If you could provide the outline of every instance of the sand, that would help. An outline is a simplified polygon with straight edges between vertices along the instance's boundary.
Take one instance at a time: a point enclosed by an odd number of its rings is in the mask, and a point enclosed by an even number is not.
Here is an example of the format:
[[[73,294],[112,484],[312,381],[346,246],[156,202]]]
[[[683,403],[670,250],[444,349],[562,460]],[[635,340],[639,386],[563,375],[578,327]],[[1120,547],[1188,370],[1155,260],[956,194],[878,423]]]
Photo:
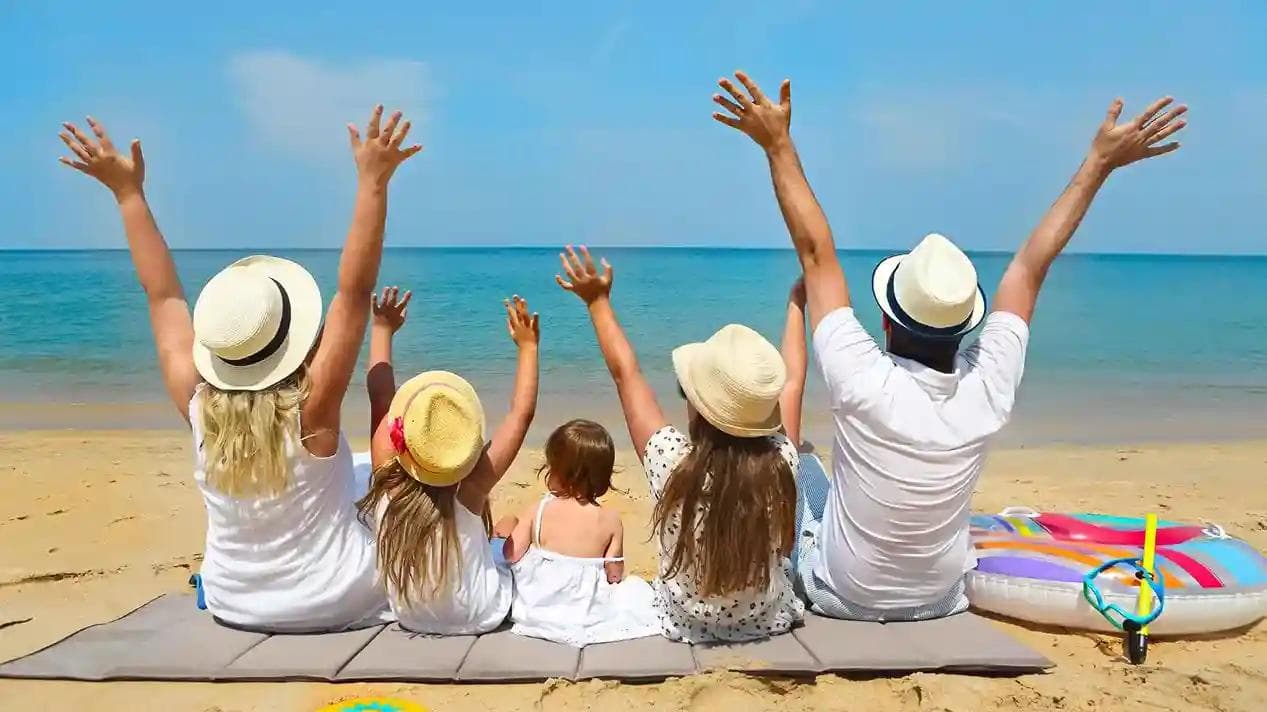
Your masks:
[[[314,710],[326,703],[366,695],[394,696],[418,702],[433,710],[579,710],[594,709],[719,710],[1079,710],[1136,708],[1158,710],[1260,710],[1267,707],[1267,623],[1227,637],[1152,643],[1148,665],[1133,668],[1121,659],[1119,639],[1109,636],[1028,628],[1000,621],[997,625],[1051,657],[1059,666],[1051,673],[1014,679],[922,674],[892,678],[848,679],[826,674],[813,681],[768,680],[721,672],[645,686],[605,682],[470,686],[449,685],[273,683],[89,683],[0,680],[0,707],[7,709],[193,710],[197,711]],[[198,568],[206,514],[191,477],[188,435],[174,431],[0,431],[0,660],[27,653],[88,624],[109,620],[162,592],[186,590],[187,577]],[[1267,550],[1267,442],[1118,446],[1050,447],[998,451],[992,458],[976,499],[977,509],[993,511],[1007,505],[1136,514],[1152,509],[1169,518],[1213,520]],[[645,533],[650,506],[645,484],[630,451],[620,453],[619,489],[606,499],[625,516],[631,572],[650,577],[655,555]],[[534,475],[540,452],[524,451],[494,496],[496,514],[536,498],[542,490]]]

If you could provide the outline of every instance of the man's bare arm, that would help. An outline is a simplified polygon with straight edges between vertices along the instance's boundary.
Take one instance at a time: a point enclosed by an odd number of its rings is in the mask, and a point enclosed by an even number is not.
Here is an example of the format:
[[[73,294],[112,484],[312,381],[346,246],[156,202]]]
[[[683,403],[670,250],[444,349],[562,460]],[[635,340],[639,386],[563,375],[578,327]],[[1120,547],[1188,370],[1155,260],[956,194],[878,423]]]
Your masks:
[[[1180,117],[1188,109],[1181,104],[1164,114],[1159,113],[1174,100],[1170,96],[1156,101],[1141,114],[1125,124],[1117,125],[1124,103],[1119,99],[1113,102],[1093,141],[1089,152],[1068,185],[1015,255],[1000,282],[993,306],[994,310],[1012,313],[1029,322],[1032,318],[1039,292],[1051,265],[1069,242],[1098,192],[1113,171],[1130,163],[1171,152],[1179,147],[1178,142],[1160,143],[1187,125]]]
[[[851,304],[846,280],[838,259],[832,233],[826,217],[809,184],[790,134],[791,104],[790,80],[782,81],[778,103],[766,98],[755,82],[742,72],[736,72],[736,78],[748,92],[741,91],[728,79],[720,79],[719,84],[734,101],[716,93],[713,100],[730,113],[713,113],[715,119],[746,134],[766,152],[776,197],[804,273],[811,325],[815,327],[831,311]]]

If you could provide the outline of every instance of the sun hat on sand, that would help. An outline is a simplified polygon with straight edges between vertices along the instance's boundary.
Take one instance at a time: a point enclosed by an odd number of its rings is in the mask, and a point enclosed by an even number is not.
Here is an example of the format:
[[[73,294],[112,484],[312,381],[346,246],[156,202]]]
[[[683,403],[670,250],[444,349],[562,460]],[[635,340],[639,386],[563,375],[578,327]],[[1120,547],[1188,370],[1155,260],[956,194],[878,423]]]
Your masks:
[[[959,337],[975,328],[985,316],[986,300],[978,282],[976,270],[968,256],[946,237],[934,233],[926,236],[911,252],[890,257],[880,262],[873,273],[873,293],[882,311],[893,321],[907,330],[924,337],[946,339]]]
[[[426,485],[441,487],[454,485],[471,473],[484,448],[485,416],[478,396],[469,382],[457,375],[446,371],[427,371],[412,378],[399,387],[388,410],[392,443],[402,468],[414,479]]]
[[[757,332],[743,325],[731,324],[722,328],[705,342],[688,344],[675,349],[672,354],[674,370],[688,401],[707,422],[723,432],[736,437],[749,438],[774,434],[780,429],[781,419],[778,401],[786,380],[786,367],[778,350]]]
[[[320,290],[310,273],[294,261],[258,254],[236,261],[211,278],[198,297],[193,312],[194,343],[193,357],[196,368],[206,382],[222,390],[253,391],[263,390],[287,378],[303,364],[321,329],[323,310]]]

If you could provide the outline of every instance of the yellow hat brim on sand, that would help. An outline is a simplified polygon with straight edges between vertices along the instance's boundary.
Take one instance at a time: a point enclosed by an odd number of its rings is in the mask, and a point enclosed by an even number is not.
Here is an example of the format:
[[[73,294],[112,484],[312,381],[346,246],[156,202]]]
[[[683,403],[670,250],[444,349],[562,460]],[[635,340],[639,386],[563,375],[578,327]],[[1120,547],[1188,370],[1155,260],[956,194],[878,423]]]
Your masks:
[[[424,484],[437,487],[451,486],[463,480],[474,468],[484,449],[485,416],[478,396],[469,382],[457,375],[446,371],[428,371],[413,377],[399,387],[389,408],[388,417],[394,425],[398,418],[403,432],[404,450],[396,454],[402,468],[414,479]]]

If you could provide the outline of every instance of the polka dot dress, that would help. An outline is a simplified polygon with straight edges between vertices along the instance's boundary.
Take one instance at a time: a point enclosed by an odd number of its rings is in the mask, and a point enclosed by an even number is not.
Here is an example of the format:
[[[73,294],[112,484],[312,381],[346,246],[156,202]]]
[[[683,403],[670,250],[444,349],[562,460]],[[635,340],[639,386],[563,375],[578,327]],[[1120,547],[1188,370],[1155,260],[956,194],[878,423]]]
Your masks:
[[[804,605],[794,592],[778,551],[773,549],[770,558],[770,585],[764,590],[749,590],[726,596],[701,596],[697,594],[695,582],[690,572],[680,572],[669,580],[663,577],[680,525],[680,513],[674,513],[669,519],[665,538],[660,541],[660,577],[653,583],[665,637],[686,642],[739,641],[763,638],[787,631],[804,617]],[[665,426],[650,438],[644,456],[644,465],[652,494],[658,501],[671,473],[689,452],[691,446],[685,435],[672,426]],[[799,465],[797,450],[783,434],[769,436],[794,473]]]

